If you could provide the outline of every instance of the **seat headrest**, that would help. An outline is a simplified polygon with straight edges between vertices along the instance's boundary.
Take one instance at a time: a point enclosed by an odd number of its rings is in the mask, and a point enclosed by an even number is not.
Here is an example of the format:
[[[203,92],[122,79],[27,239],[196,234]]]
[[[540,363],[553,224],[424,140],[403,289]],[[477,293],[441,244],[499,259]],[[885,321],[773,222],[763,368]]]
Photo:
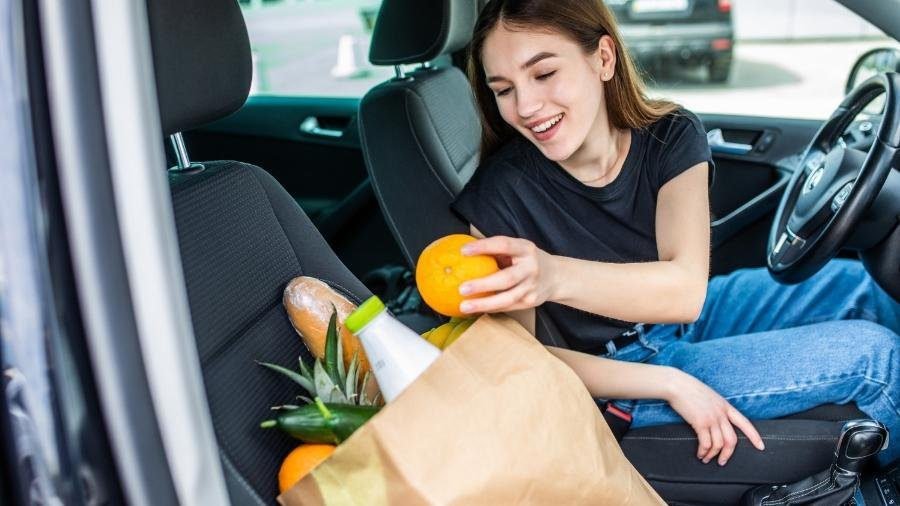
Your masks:
[[[249,38],[242,14],[236,0],[147,0],[149,27],[162,129],[166,135],[188,130],[228,115],[241,107],[248,96],[252,74],[252,65]]]
[[[371,42],[369,57],[370,62],[375,65],[392,65],[422,63],[447,53],[451,53],[465,47],[471,38],[477,14],[477,0],[384,0],[380,7]]]

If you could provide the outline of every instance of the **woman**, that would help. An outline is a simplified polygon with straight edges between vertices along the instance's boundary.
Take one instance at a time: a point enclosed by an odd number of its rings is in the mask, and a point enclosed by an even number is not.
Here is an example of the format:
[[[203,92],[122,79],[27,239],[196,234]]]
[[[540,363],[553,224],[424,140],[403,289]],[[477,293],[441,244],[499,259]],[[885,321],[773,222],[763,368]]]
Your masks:
[[[708,182],[713,165],[703,126],[693,114],[670,102],[647,99],[609,11],[600,0],[491,0],[480,15],[470,48],[469,76],[482,117],[482,164],[452,206],[482,240],[470,243],[464,253],[497,255],[503,268],[499,273],[461,285],[462,294],[496,293],[462,303],[463,312],[507,312],[534,333],[534,308],[542,305],[575,350],[549,349],[574,369],[594,397],[614,400],[632,413],[634,427],[687,421],[698,434],[698,459],[725,465],[735,450],[738,429],[761,451],[764,441],[747,418],[776,418],[826,403],[856,402],[859,408],[900,435],[900,310],[855,261],[834,261],[813,278],[798,286],[779,286],[762,269],[744,270],[708,281],[710,244]],[[885,464],[900,456],[896,443],[878,458]]]

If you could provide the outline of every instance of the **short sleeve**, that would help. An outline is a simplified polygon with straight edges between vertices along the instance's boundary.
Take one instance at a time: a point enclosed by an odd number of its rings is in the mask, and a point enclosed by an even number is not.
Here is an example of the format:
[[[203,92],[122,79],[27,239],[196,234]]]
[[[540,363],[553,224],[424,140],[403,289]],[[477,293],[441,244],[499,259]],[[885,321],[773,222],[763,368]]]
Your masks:
[[[463,220],[474,226],[487,237],[499,235],[514,237],[518,237],[516,222],[511,210],[505,206],[506,199],[502,193],[503,185],[492,184],[484,178],[479,178],[479,171],[495,170],[501,167],[482,167],[476,170],[476,174],[457,196],[450,206],[453,212]]]
[[[715,168],[704,127],[699,119],[692,112],[685,110],[681,110],[672,116],[668,130],[664,136],[664,142],[659,151],[658,166],[660,170],[658,178],[658,188],[688,169],[702,162],[709,162],[709,179],[711,187]]]

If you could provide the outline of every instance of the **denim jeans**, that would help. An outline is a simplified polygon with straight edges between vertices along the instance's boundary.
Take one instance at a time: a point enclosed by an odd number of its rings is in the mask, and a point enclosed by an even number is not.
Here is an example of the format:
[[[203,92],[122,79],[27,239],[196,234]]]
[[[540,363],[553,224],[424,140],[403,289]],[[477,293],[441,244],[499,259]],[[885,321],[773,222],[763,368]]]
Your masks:
[[[711,279],[702,313],[695,323],[683,325],[657,325],[639,335],[639,340],[615,352],[611,358],[628,361],[672,366],[692,375],[712,388],[750,419],[772,419],[803,411],[822,404],[855,402],[861,411],[885,424],[890,432],[892,441],[888,449],[879,455],[879,461],[886,465],[900,455],[900,306],[873,281],[858,261],[833,260],[814,276],[799,285],[780,285],[771,278],[765,269],[746,269]],[[615,401],[633,414],[633,428],[683,422],[682,418],[664,401],[652,400]]]

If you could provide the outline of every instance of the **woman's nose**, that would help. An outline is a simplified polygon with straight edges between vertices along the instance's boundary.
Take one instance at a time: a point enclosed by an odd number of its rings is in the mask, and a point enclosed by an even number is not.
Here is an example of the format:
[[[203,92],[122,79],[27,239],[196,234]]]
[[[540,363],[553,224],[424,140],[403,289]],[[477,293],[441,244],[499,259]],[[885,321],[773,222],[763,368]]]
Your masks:
[[[517,111],[520,117],[527,118],[538,112],[543,107],[543,101],[538,95],[538,94],[524,87],[517,88]]]

